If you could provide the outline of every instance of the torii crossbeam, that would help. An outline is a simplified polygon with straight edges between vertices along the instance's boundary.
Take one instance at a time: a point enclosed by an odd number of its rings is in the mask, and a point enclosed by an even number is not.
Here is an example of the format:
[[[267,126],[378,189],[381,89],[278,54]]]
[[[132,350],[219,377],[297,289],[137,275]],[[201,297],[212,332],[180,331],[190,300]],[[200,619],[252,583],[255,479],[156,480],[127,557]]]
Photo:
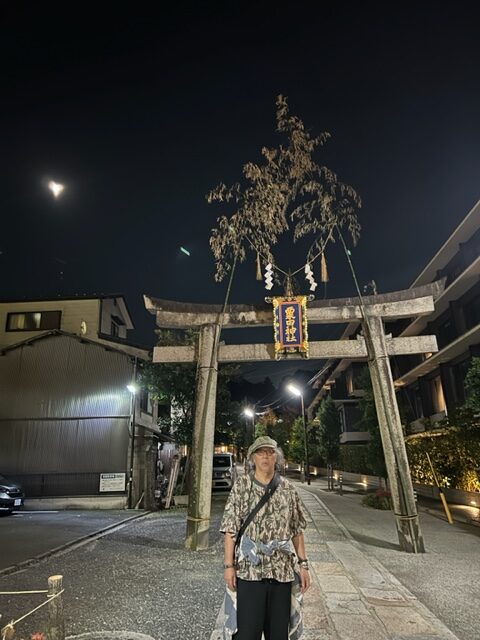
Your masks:
[[[419,288],[366,297],[359,303],[358,298],[335,299],[310,302],[307,311],[308,324],[348,323],[354,321],[361,323],[363,336],[349,340],[309,342],[309,359],[343,358],[368,360],[392,497],[400,547],[407,552],[424,552],[424,545],[420,528],[389,360],[389,356],[438,351],[436,337],[431,335],[402,338],[392,338],[384,334],[383,322],[430,314],[434,309],[434,301],[443,291],[444,283],[440,281]],[[161,328],[198,329],[199,337],[196,346],[155,346],[153,361],[159,363],[197,363],[198,368],[192,453],[190,492],[187,521],[186,547],[193,550],[208,549],[210,517],[217,375],[218,363],[268,361],[275,359],[273,344],[224,345],[218,341],[221,329],[271,326],[273,322],[272,308],[268,306],[228,305],[223,315],[221,306],[183,303],[144,296],[146,308],[156,316],[156,325]]]

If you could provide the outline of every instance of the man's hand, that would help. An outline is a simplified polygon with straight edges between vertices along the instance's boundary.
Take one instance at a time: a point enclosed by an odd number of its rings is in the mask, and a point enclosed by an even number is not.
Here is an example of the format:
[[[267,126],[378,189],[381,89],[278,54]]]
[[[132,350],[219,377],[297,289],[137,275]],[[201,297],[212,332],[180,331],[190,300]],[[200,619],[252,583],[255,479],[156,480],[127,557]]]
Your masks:
[[[306,592],[309,588],[311,585],[311,578],[309,570],[304,568],[300,567],[301,589],[302,594]]]
[[[226,584],[230,590],[235,591],[236,591],[236,573],[235,568],[232,567],[224,570],[224,579]]]

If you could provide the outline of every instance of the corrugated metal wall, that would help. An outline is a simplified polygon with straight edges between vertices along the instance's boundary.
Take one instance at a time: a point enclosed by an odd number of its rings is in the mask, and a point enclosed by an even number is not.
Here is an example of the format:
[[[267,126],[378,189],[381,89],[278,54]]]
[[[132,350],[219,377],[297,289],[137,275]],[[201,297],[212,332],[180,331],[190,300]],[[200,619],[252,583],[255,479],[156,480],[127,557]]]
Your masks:
[[[43,493],[47,495],[46,483],[57,487],[55,495],[68,495],[60,486],[60,476],[69,475],[65,480],[70,493],[85,493],[87,485],[97,486],[98,474],[102,472],[122,472],[126,470],[130,411],[130,395],[126,388],[132,377],[133,365],[127,356],[68,336],[50,336],[6,352],[0,359],[0,473],[21,478],[35,474],[42,477]],[[57,480],[46,480],[44,476],[56,474]],[[93,476],[87,482],[79,476],[83,475]],[[78,475],[78,483],[73,482],[72,474]]]

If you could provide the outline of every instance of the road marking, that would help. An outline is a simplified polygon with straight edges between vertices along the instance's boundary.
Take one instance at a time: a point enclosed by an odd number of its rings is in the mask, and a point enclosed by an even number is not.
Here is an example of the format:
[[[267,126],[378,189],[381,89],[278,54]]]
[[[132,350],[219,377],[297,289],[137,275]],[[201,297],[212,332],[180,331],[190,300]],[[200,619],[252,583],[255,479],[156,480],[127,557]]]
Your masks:
[[[45,511],[40,510],[38,510],[33,511],[23,511],[21,512],[17,511],[13,511],[13,515],[22,516],[37,514],[46,514],[59,513],[59,511],[58,510],[54,511],[44,510]]]

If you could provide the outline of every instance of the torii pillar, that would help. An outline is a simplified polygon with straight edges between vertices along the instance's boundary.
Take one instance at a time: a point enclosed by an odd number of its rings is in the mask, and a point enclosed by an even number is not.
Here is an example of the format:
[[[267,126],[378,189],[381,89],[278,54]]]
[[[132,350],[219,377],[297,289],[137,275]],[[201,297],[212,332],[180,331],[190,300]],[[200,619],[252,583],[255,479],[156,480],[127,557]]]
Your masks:
[[[190,461],[190,492],[188,505],[187,528],[185,544],[186,548],[193,550],[207,549],[209,545],[209,538],[211,503],[216,400],[218,366],[217,361],[217,351],[215,347],[215,340],[218,327],[212,324],[205,324],[200,329],[198,340],[198,349],[197,382],[195,400],[194,425],[192,448],[192,453]]]
[[[348,340],[313,342],[309,344],[309,359],[347,358],[354,360],[368,360],[393,503],[396,526],[401,550],[418,553],[425,550],[421,532],[389,360],[389,356],[414,354],[438,351],[436,336],[393,337],[385,336],[382,319],[393,320],[430,314],[434,308],[434,299],[443,292],[444,282],[436,282],[426,286],[385,294],[365,297],[361,306],[356,298],[314,301],[307,309],[309,324],[358,322],[362,324],[364,337]],[[271,361],[275,359],[274,344],[220,345],[217,333],[222,329],[272,326],[272,307],[243,305],[230,305],[224,314],[220,306],[182,303],[145,297],[146,308],[156,315],[157,326],[174,329],[197,328],[199,333],[197,346],[159,346],[154,349],[153,361],[167,363],[198,363],[190,491],[187,521],[186,547],[192,550],[208,549],[210,523],[217,375],[218,363]]]

